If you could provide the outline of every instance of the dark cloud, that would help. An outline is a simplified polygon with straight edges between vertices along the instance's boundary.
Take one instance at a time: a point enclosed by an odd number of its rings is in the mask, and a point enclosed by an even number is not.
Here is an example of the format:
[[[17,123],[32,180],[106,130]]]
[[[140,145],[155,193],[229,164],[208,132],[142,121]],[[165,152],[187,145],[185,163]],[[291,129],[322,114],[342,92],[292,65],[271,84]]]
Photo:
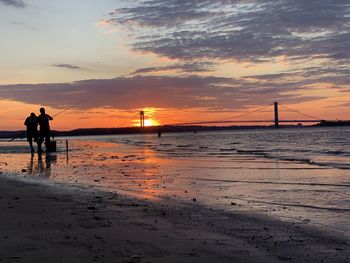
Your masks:
[[[172,108],[204,108],[213,111],[245,108],[254,105],[266,105],[276,99],[282,101],[293,103],[313,100],[318,98],[298,95],[301,88],[296,85],[290,84],[279,85],[273,88],[268,85],[261,84],[257,82],[228,78],[191,76],[185,77],[158,77],[152,76],[148,77],[136,76],[135,77],[100,80],[87,80],[70,83],[44,84],[30,84],[4,85],[0,86],[0,98],[13,100],[33,104],[38,104],[60,108],[64,108],[85,99],[85,102],[76,106],[77,109],[89,109],[101,107],[112,108],[124,110],[137,109],[145,107]]]
[[[332,105],[327,106],[326,108],[337,108],[346,107],[350,107],[350,102],[344,102],[339,104],[339,102],[334,102],[334,104]]]
[[[18,8],[22,8],[26,7],[26,5],[24,1],[20,0],[0,0],[0,4],[8,5],[9,6],[13,6]]]
[[[344,104],[337,105],[334,107],[350,107],[350,103],[342,103]]]
[[[55,64],[51,66],[55,67],[69,69],[74,69],[74,70],[78,69],[82,69],[81,67],[69,64]]]
[[[207,72],[212,71],[212,66],[215,64],[208,62],[196,62],[198,63],[193,63],[179,64],[167,66],[154,67],[144,68],[139,69],[130,74],[133,74],[131,75],[138,74],[150,73],[159,72],[173,70],[182,72],[186,73],[203,72]]]
[[[256,81],[264,83],[268,83],[271,85],[282,84],[280,83],[291,85],[292,82],[296,85],[304,87],[308,87],[307,90],[312,85],[316,86],[321,84],[328,84],[329,88],[333,88],[345,92],[350,92],[350,69],[346,64],[346,66],[326,64],[312,67],[307,67],[297,70],[272,74],[256,75],[245,76],[244,79],[252,79]]]
[[[327,58],[331,60],[350,59],[350,52],[348,48],[350,41],[350,2],[346,0],[240,0],[224,0],[220,1],[208,0],[187,1],[183,0],[140,0],[133,4],[116,10],[110,13],[110,18],[105,22],[117,26],[124,26],[133,27],[135,34],[134,49],[141,51],[151,52],[171,58],[190,60],[201,58],[229,59],[251,61],[265,61],[277,56],[285,55],[296,58]]]
[[[242,78],[246,88],[238,97],[242,94],[249,96],[255,92],[259,95],[268,94],[284,95],[286,89],[295,94],[303,89],[315,89],[322,84],[326,83],[329,87],[345,92],[349,92],[350,72],[350,2],[346,0],[225,0],[218,1],[210,0],[138,0],[131,3],[127,1],[120,1],[126,5],[109,13],[106,23],[118,27],[126,27],[130,31],[132,49],[142,52],[149,52],[176,60],[183,65],[195,64],[199,61],[214,61],[210,68],[214,68],[216,63],[224,63],[230,61],[245,61],[253,63],[266,62],[275,62],[285,58],[290,65],[287,70],[273,74],[246,76]],[[156,67],[137,70],[134,74],[150,73],[174,69],[181,72],[188,72],[186,68],[182,69],[177,65],[166,67]]]

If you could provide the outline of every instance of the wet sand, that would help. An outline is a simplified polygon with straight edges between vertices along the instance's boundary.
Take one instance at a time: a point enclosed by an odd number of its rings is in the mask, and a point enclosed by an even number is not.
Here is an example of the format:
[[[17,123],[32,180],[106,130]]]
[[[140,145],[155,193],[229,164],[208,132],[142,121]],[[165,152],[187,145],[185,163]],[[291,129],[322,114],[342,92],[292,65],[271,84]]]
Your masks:
[[[284,222],[275,218],[238,211],[226,212],[201,206],[194,199],[192,203],[182,203],[178,201],[149,202],[131,198],[113,193],[105,192],[88,187],[58,183],[47,183],[31,179],[0,174],[0,262],[171,262],[350,262],[349,239],[329,231],[302,223]]]

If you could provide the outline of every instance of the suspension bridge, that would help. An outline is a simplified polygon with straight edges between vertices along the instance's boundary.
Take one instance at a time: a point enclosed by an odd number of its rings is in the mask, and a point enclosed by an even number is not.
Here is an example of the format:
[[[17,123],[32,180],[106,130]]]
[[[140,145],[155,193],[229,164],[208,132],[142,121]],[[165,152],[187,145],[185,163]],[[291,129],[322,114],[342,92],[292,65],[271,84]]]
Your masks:
[[[263,123],[267,124],[271,123],[273,125],[277,128],[279,127],[281,123],[296,123],[300,124],[307,123],[320,123],[323,119],[313,116],[297,110],[291,108],[283,104],[275,102],[268,105],[260,107],[251,111],[245,112],[241,114],[231,117],[225,119],[204,121],[186,122],[182,122],[170,124],[165,124],[168,126],[189,126],[193,125],[224,124],[239,124],[252,123],[258,124]],[[145,120],[145,116],[143,110],[140,114],[140,126],[144,127]]]

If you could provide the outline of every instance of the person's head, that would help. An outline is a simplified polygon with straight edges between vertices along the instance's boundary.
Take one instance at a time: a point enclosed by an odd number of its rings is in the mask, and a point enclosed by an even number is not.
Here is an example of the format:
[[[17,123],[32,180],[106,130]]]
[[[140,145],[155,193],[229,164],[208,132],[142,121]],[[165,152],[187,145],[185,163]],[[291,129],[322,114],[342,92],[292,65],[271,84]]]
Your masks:
[[[40,112],[41,114],[45,114],[45,108],[41,107],[43,108],[40,108]]]
[[[35,113],[32,112],[30,115],[32,117],[36,117]]]

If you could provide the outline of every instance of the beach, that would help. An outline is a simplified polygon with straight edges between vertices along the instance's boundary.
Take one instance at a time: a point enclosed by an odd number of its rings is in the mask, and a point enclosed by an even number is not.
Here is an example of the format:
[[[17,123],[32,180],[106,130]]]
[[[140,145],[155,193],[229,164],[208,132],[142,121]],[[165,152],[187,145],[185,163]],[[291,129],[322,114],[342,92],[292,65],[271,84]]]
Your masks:
[[[13,145],[2,144],[0,170],[1,241],[0,262],[129,262],[350,262],[348,222],[347,171],[310,164],[301,161],[279,160],[258,156],[253,156],[249,153],[228,155],[221,146],[220,156],[213,156],[214,149],[204,155],[204,146],[196,145],[201,154],[191,152],[192,147],[181,142],[175,147],[182,152],[176,154],[173,149],[168,150],[175,156],[164,153],[164,148],[170,147],[171,138],[158,142],[151,136],[141,137],[69,138],[71,150],[68,154],[64,150],[65,140],[59,143],[58,152],[53,154],[30,155],[24,141]],[[344,201],[331,206],[337,197]]]
[[[111,193],[76,187],[68,187],[64,185],[46,185],[31,181],[16,179],[2,176],[0,180],[1,234],[0,262],[171,262],[339,262],[349,262],[349,240],[302,224],[287,223],[269,218],[241,213],[233,213],[229,214],[204,208],[196,205],[160,204],[131,199]]]

